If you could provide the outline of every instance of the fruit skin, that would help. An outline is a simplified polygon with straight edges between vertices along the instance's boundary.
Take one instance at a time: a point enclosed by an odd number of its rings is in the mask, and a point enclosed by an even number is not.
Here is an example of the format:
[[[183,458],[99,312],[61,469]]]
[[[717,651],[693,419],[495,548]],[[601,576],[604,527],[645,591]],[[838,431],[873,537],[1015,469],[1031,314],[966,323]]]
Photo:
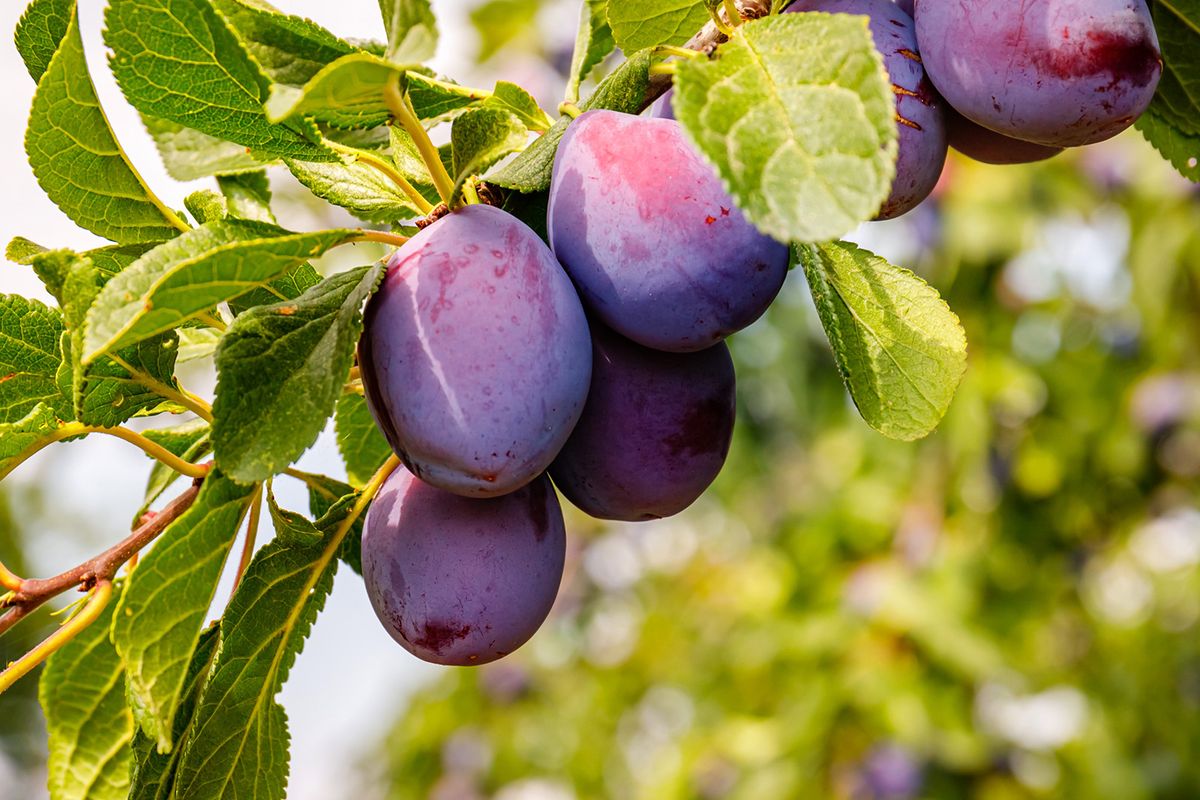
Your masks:
[[[902,10],[912,18],[914,15],[914,0],[894,0],[895,4]]]
[[[1145,0],[1042,0],[1033,3],[1010,0],[917,0],[916,28],[928,75],[947,102],[971,121],[1011,137],[1055,147],[1084,145],[1108,139],[1130,126],[1150,103],[1162,73],[1162,61],[1156,33]]]
[[[568,437],[586,401],[591,368],[591,344],[586,317],[572,285],[544,243],[532,231],[509,214],[491,206],[472,205],[444,217],[420,232],[393,255],[383,284],[367,306],[359,357],[366,397],[376,421],[397,454],[414,473],[431,484],[465,496],[490,497],[516,490],[544,471]]]
[[[567,129],[556,154],[548,207],[549,242],[590,310],[618,332],[646,346],[667,351],[686,352],[704,349],[756,320],[776,296],[787,273],[788,248],[759,232],[742,215],[714,172],[687,141],[678,122],[599,110],[583,113]]]
[[[409,652],[431,663],[466,666],[491,662],[517,649],[535,633],[552,608],[562,576],[565,554],[565,535],[562,513],[550,480],[543,475],[514,493],[495,499],[466,499],[427,484],[403,469],[398,469],[386,480],[367,513],[362,542],[363,576],[371,604],[388,633]]]
[[[786,8],[787,12],[820,12],[864,15],[868,17],[875,45],[883,57],[895,94],[898,135],[898,153],[895,178],[890,193],[876,219],[892,219],[910,211],[933,192],[941,173],[947,156],[947,135],[944,117],[944,103],[925,74],[912,18],[899,6],[888,0],[799,0]]]
[[[666,353],[646,348],[624,338],[598,324],[593,324],[593,377],[587,405],[577,427],[549,471],[556,485],[573,504],[595,518],[634,521],[668,517],[685,509],[703,493],[721,471],[729,449],[735,418],[735,374],[728,348],[723,342],[696,353]]]
[[[673,109],[673,101],[674,89],[672,88],[658,98],[650,107],[648,113],[651,118],[674,120],[676,119]]]
[[[987,129],[972,122],[951,109],[947,109],[946,120],[950,146],[961,154],[980,162],[991,164],[1006,165],[1037,162],[1050,158],[1062,152],[1063,148],[1046,146],[1013,138]]]

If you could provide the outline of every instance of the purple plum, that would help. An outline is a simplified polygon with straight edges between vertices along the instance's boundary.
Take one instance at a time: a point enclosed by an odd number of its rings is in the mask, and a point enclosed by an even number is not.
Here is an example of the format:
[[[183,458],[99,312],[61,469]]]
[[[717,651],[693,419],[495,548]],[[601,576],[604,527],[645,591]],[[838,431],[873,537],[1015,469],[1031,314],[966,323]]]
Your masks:
[[[549,471],[558,489],[576,506],[595,518],[635,521],[659,518],[678,513],[695,501],[716,478],[728,454],[735,418],[735,372],[728,348],[723,342],[695,353],[667,353],[646,348],[624,338],[598,324],[593,324],[593,374],[588,400],[579,423]]]
[[[1041,161],[1059,154],[1063,148],[1046,146],[1009,137],[976,124],[949,108],[946,117],[950,146],[960,153],[982,163],[1006,165]]]
[[[1108,139],[1129,127],[1150,103],[1162,74],[1163,64],[1157,35],[1145,0],[1042,0],[1033,3],[1010,0],[917,0],[916,29],[929,76],[945,100],[970,121],[1008,136],[1052,147],[1080,146]]]
[[[434,487],[399,468],[386,481],[367,513],[362,542],[363,575],[371,605],[388,633],[409,652],[431,663],[465,666],[488,663],[516,650],[536,632],[552,607],[562,578],[565,554],[564,523],[557,496],[544,474],[514,493],[491,499],[465,498]]]
[[[788,12],[819,12],[867,15],[876,48],[881,52],[892,84],[896,105],[896,117],[899,137],[896,175],[889,195],[878,215],[877,219],[891,219],[909,211],[932,193],[941,174],[947,156],[947,137],[944,119],[944,104],[925,74],[912,18],[898,5],[888,0],[799,0],[786,8]]]
[[[687,352],[705,349],[756,320],[776,297],[788,270],[788,248],[757,231],[734,204],[714,171],[687,141],[678,122],[600,110],[583,113],[568,127],[556,153],[548,207],[548,225],[551,247],[575,283],[586,305],[612,329],[646,346],[666,351]]]
[[[374,418],[395,451],[415,474],[437,487],[466,496],[491,497],[514,491],[544,472],[570,434],[586,400],[591,367],[591,348],[587,320],[574,288],[546,245],[527,226],[498,208],[474,204],[444,217],[415,236],[392,256],[384,283],[368,305],[358,352],[365,393]]]

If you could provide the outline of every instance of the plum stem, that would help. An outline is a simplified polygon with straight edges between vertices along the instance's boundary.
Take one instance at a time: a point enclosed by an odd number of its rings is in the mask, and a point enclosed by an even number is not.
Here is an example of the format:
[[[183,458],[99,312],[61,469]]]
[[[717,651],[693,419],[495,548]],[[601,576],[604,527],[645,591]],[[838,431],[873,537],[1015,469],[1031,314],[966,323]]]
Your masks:
[[[397,247],[402,246],[409,241],[409,237],[400,235],[386,231],[379,231],[360,229],[354,236],[346,240],[342,243],[374,242],[391,245]]]
[[[396,184],[422,214],[427,214],[433,209],[433,205],[391,164],[387,160],[372,153],[351,148],[326,140],[326,144],[336,151],[345,154],[362,162],[374,168]]]
[[[393,75],[384,89],[384,99],[394,118],[398,121],[413,140],[427,168],[442,201],[448,204],[453,196],[454,183],[442,162],[437,148],[432,142],[417,116],[406,94],[401,91],[399,85],[399,76]]]
[[[575,102],[565,101],[559,105],[557,110],[562,115],[568,116],[572,119],[576,119],[582,112],[581,110]]]
[[[668,45],[659,45],[653,49],[656,54],[664,56],[673,56],[690,60],[704,57],[704,53],[693,49]]]
[[[470,179],[464,182],[461,191],[462,197],[466,205],[476,205],[481,203],[480,199],[474,184]]]
[[[662,62],[651,65],[649,72],[650,75],[667,75],[674,76],[677,72],[677,65],[673,62]]]
[[[738,8],[735,0],[723,0],[724,7],[728,20],[728,24],[733,27],[741,25],[743,21],[740,10]]]

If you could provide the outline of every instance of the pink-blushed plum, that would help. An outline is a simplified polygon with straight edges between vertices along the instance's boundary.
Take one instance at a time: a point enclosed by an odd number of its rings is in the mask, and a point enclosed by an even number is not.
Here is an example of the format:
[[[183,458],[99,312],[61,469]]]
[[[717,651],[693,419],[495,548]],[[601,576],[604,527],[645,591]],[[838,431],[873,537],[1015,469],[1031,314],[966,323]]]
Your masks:
[[[758,319],[778,293],[788,270],[788,248],[756,230],[736,207],[711,166],[702,160],[676,121],[597,110],[584,113],[570,124],[557,149],[548,206],[548,224],[550,244],[588,306],[601,320],[625,336],[654,349],[683,352],[705,349]]]
[[[891,0],[798,0],[787,8],[788,12],[825,12],[867,16],[875,45],[882,56],[891,81],[896,104],[896,118],[898,133],[898,152],[895,177],[889,195],[876,218],[891,219],[909,211],[932,193],[942,172],[947,154],[947,136],[944,117],[944,103],[925,74],[912,17]]]
[[[953,149],[970,158],[984,163],[1004,165],[1036,162],[1047,159],[1062,152],[1063,148],[1046,146],[1009,137],[976,124],[949,108],[946,118],[950,144]]]
[[[1163,70],[1158,38],[1145,0],[1040,0],[1034,2],[1011,0],[917,0],[916,29],[927,72],[940,93],[959,113],[977,124],[1004,135],[1053,147],[1079,146],[1105,140],[1128,128],[1151,102]]]
[[[363,576],[371,604],[388,633],[409,652],[431,663],[466,666],[491,662],[517,649],[537,631],[552,607],[562,578],[565,553],[564,523],[558,500],[548,478],[542,475],[519,490],[499,498],[481,499],[465,498],[433,487],[400,468],[387,479],[368,511],[362,541]]]
[[[593,328],[593,377],[586,407],[575,430],[549,471],[556,485],[573,504],[595,518],[635,521],[671,516],[691,505],[717,477],[728,454],[735,418],[735,373],[727,346],[722,342],[700,352],[668,353],[645,348],[594,323]]]
[[[591,347],[586,317],[574,288],[546,245],[530,229],[502,209],[474,204],[443,217],[415,236],[392,256],[384,282],[368,305],[358,353],[366,397],[375,420],[398,455],[415,474],[431,484],[465,496],[490,497],[514,491],[544,472],[567,438],[585,404],[590,373]]]

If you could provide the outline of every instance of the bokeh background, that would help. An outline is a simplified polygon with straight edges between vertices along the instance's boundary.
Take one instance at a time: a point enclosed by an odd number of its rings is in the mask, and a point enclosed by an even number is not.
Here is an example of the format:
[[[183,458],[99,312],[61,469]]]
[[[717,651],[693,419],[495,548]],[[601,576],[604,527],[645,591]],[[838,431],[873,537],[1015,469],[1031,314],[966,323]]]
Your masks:
[[[678,518],[639,525],[601,525],[569,510],[569,570],[552,618],[527,647],[496,665],[468,670],[434,668],[403,653],[376,623],[358,579],[345,570],[281,697],[292,721],[292,800],[352,798],[465,800],[907,798],[1196,798],[1200,793],[1200,197],[1132,131],[1108,143],[1027,167],[988,167],[953,158],[935,197],[902,220],[864,225],[854,239],[931,280],[963,319],[971,344],[970,369],[944,425],[921,444],[891,443],[865,427],[848,401],[799,273],[764,320],[732,341],[739,378],[739,424],[727,468],[707,496]],[[88,440],[45,450],[0,486],[0,559],[21,574],[47,575],[76,563],[121,535],[140,500],[149,462],[121,442]],[[578,13],[577,2],[434,0],[443,33],[436,67],[465,83],[514,79],[555,107]],[[20,144],[32,85],[13,48],[0,50],[1,240],[20,234],[50,246],[93,246],[37,189]],[[44,733],[32,680],[0,699],[0,800],[44,798]],[[81,3],[85,40],[105,109],[143,176],[176,208],[195,187],[167,179],[149,140],[103,68],[100,3]],[[279,4],[352,38],[381,35],[374,0],[290,0]],[[278,174],[272,176],[282,224],[311,229],[341,219]],[[44,614],[0,642],[0,662],[32,644],[54,621]],[[26,267],[0,267],[0,291],[46,297]],[[333,439],[326,433],[301,466],[340,475]],[[382,253],[363,247],[320,264],[326,272],[369,261]],[[0,7],[0,28],[11,32],[25,4]],[[211,371],[199,365],[185,379],[200,390],[211,386]],[[300,488],[279,485],[282,502],[303,508]]]

